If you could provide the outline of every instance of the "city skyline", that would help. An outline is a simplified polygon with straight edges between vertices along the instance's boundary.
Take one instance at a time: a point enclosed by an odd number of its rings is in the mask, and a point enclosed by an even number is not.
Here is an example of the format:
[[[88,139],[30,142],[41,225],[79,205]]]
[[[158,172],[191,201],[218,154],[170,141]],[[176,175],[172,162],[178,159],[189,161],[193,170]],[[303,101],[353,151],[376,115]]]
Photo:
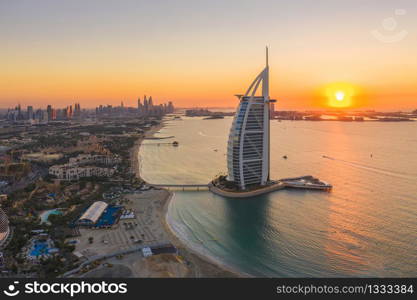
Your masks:
[[[6,107],[0,107],[0,110],[11,110],[21,106],[22,109],[26,109],[30,107],[33,109],[41,109],[49,107],[47,106],[54,104],[55,109],[63,109],[70,108],[73,106],[82,104],[82,102],[75,100],[70,100],[63,103],[56,105],[55,102],[45,104],[40,104],[38,105],[33,102],[27,101],[26,105],[22,105],[21,101],[18,101],[11,105]],[[131,101],[127,100],[119,100],[119,102],[107,103],[108,102],[100,103],[96,104],[98,105],[92,106],[83,106],[83,109],[87,109],[90,110],[95,109],[100,106],[122,107],[129,108],[138,108],[138,101],[142,101],[146,99],[147,95],[140,97],[140,96],[135,99]],[[156,101],[152,104],[159,105],[171,102],[173,101],[168,100],[153,100],[151,95],[149,96],[151,100]]]
[[[413,56],[417,49],[416,24],[417,3],[409,0],[398,1],[394,4],[390,1],[362,1],[360,5],[353,3],[336,3],[326,0],[312,2],[305,0],[294,3],[283,1],[263,1],[256,3],[248,1],[178,1],[174,3],[138,1],[125,1],[122,6],[118,1],[99,1],[58,3],[45,0],[36,3],[32,1],[4,2],[0,4],[0,34],[5,42],[0,58],[3,68],[0,74],[0,108],[14,107],[18,102],[23,106],[43,107],[52,102],[62,107],[68,103],[79,102],[88,109],[103,103],[114,105],[124,101],[125,105],[134,107],[138,93],[152,94],[159,99],[171,99],[179,107],[234,107],[236,103],[232,95],[239,91],[239,87],[248,84],[245,74],[256,74],[262,46],[269,45],[271,54],[271,93],[279,95],[280,109],[319,109],[331,107],[325,91],[335,85],[347,86],[355,92],[349,109],[414,110],[417,96],[417,64]]]
[[[53,106],[52,104],[48,104],[46,108],[41,108],[30,105],[23,107],[19,104],[12,108],[4,109],[4,116],[0,116],[11,122],[35,122],[42,123],[59,120],[70,120],[74,119],[81,120],[88,114],[94,111],[96,115],[120,115],[128,113],[141,117],[160,117],[165,114],[174,112],[174,105],[172,101],[161,103],[156,103],[150,95],[147,99],[146,94],[142,100],[139,96],[135,107],[124,106],[123,100],[119,105],[105,105],[101,104],[92,109],[81,108],[81,104],[76,102],[62,108]]]

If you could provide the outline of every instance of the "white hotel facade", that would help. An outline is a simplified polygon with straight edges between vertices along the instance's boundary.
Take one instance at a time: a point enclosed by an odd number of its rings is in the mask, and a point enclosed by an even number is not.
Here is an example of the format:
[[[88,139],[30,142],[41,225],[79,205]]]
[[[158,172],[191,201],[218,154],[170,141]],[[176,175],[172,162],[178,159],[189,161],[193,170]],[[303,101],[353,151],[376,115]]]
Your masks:
[[[227,180],[236,183],[240,189],[244,190],[250,185],[263,185],[267,184],[269,180],[270,158],[270,127],[269,123],[270,115],[270,103],[276,101],[269,98],[269,78],[268,49],[266,49],[266,65],[262,72],[256,77],[244,95],[237,95],[240,101],[232,125],[229,136],[227,160],[228,170]],[[259,88],[261,91],[261,95],[256,95]]]
[[[116,156],[106,155],[99,155],[81,154],[76,157],[69,159],[69,163],[61,165],[54,165],[49,168],[49,174],[55,176],[59,179],[68,180],[78,180],[85,177],[110,177],[114,175],[116,168],[108,168],[100,167],[92,165],[89,166],[88,164],[97,164],[110,165],[117,164],[121,162],[120,158]]]

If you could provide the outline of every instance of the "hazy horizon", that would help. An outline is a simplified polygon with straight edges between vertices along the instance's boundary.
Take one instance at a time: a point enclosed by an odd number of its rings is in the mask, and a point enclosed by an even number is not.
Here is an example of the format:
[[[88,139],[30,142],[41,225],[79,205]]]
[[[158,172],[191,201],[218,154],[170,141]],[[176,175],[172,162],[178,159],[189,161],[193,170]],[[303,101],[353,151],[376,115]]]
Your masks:
[[[331,87],[351,91],[349,109],[400,110],[413,110],[417,108],[417,62],[415,58],[417,51],[417,2],[409,0],[395,1],[373,0],[338,2],[328,0],[308,1],[212,1],[124,1],[104,0],[78,1],[27,1],[5,1],[0,3],[0,35],[4,44],[0,52],[0,108],[14,107],[19,103],[23,106],[46,107],[47,103],[60,108],[79,102],[84,108],[92,108],[100,104],[118,106],[122,100],[125,106],[136,106],[137,96],[152,95],[157,104],[172,101],[179,107],[234,107],[237,103],[235,94],[244,93],[248,86],[264,66],[264,46],[270,47],[270,73],[271,97],[278,100],[277,110],[316,110],[329,108],[329,101],[326,91]]]
[[[416,106],[408,109],[385,109],[363,108],[338,108],[328,107],[302,108],[298,108],[290,109],[282,108],[278,106],[275,107],[275,111],[294,111],[305,112],[309,111],[324,112],[346,112],[346,113],[358,111],[359,112],[373,111],[378,112],[400,112],[411,113],[417,110],[417,104]],[[235,110],[237,107],[229,106],[219,107],[197,106],[179,106],[174,109],[197,109],[220,110]],[[5,113],[10,109],[14,109],[16,105],[9,107],[0,107],[0,113]],[[58,106],[52,106],[53,108],[58,109],[64,109],[75,103],[69,103],[68,105]],[[81,102],[81,110],[94,110],[98,107],[83,107]],[[46,109],[46,106],[35,106],[28,103],[28,106],[33,106],[34,109]],[[126,108],[137,108],[133,106],[123,106]],[[27,106],[21,106],[22,110],[26,110]],[[121,105],[113,105],[113,107],[117,107]]]

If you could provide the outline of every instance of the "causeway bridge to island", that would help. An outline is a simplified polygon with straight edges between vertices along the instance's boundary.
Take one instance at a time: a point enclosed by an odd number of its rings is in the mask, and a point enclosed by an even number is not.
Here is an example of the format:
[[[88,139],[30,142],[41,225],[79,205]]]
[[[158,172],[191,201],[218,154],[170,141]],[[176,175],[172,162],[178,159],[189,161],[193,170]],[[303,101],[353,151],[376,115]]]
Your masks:
[[[179,189],[186,190],[184,189],[191,190],[202,190],[210,188],[208,184],[156,184],[148,183],[148,185],[155,187],[161,188],[174,189]]]

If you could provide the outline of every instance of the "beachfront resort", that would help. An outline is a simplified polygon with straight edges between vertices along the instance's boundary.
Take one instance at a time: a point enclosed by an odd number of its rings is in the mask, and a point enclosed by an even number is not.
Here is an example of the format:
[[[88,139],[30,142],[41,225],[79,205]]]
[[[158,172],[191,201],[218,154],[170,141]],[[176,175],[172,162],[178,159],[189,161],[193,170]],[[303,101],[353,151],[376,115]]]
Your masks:
[[[138,100],[138,109],[118,108],[101,108],[94,112],[80,112],[80,116],[75,119],[61,120],[52,119],[44,124],[34,124],[28,127],[14,126],[0,129],[0,144],[4,141],[6,146],[0,149],[0,205],[0,247],[2,275],[7,276],[14,274],[30,277],[60,276],[82,265],[72,276],[79,276],[95,268],[97,262],[94,258],[118,254],[121,262],[126,252],[141,256],[160,253],[156,249],[172,249],[165,253],[175,253],[164,230],[160,226],[161,207],[169,194],[165,191],[148,186],[137,175],[137,152],[146,132],[158,126],[163,116],[173,109],[172,103],[168,106],[157,106],[147,99],[144,104]],[[155,249],[150,252],[141,248]],[[22,121],[9,119],[14,123]]]

